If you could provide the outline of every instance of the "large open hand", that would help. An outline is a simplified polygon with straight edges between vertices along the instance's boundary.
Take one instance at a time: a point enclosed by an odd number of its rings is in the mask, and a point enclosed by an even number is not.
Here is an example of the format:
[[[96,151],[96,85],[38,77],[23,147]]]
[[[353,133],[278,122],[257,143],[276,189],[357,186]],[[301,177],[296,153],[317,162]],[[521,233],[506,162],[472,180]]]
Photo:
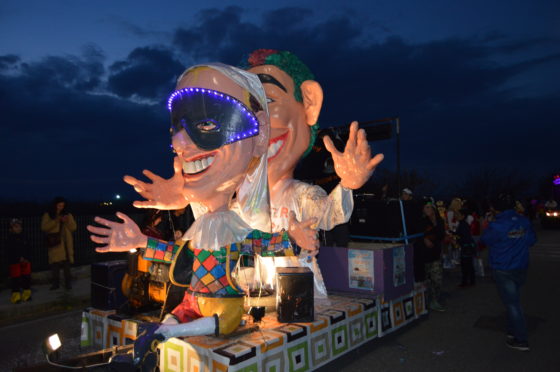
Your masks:
[[[314,217],[302,222],[297,221],[294,211],[290,211],[289,218],[289,225],[288,234],[296,243],[299,246],[303,249],[310,252],[314,252],[318,251],[319,247],[319,241],[317,235],[317,230],[311,227],[317,224],[317,218]]]
[[[370,146],[367,141],[366,134],[363,129],[358,129],[358,123],[355,121],[351,123],[349,137],[343,153],[338,151],[329,137],[325,136],[323,139],[326,149],[332,154],[336,174],[341,178],[341,185],[346,188],[351,189],[357,189],[363,186],[371,176],[376,167],[384,158],[384,154],[377,154],[372,159]]]
[[[124,223],[113,222],[100,217],[95,217],[95,222],[106,227],[104,228],[88,225],[87,230],[96,235],[91,235],[90,238],[93,242],[106,245],[95,249],[99,253],[112,252],[126,252],[136,248],[146,247],[147,241],[147,236],[142,234],[138,226],[126,215],[117,211],[117,215]]]
[[[134,190],[147,200],[145,201],[134,201],[133,205],[138,208],[153,208],[163,210],[173,210],[185,208],[188,204],[182,193],[184,182],[182,171],[181,160],[177,157],[174,158],[174,175],[169,179],[165,179],[145,169],[142,173],[153,182],[150,183],[141,181],[131,176],[126,175],[123,179],[128,184],[134,187]]]

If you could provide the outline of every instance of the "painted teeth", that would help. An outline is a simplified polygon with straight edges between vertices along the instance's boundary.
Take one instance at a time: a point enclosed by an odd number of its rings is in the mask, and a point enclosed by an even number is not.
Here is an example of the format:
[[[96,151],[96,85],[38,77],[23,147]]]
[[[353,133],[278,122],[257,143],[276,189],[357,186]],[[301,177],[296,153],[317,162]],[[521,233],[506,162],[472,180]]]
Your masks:
[[[198,173],[204,170],[210,166],[213,162],[214,160],[214,156],[210,156],[205,158],[187,162],[183,161],[183,172],[186,174],[193,174]]]
[[[283,140],[279,140],[269,145],[268,150],[268,158],[270,158],[276,155],[278,151],[282,146],[284,143],[284,141]]]

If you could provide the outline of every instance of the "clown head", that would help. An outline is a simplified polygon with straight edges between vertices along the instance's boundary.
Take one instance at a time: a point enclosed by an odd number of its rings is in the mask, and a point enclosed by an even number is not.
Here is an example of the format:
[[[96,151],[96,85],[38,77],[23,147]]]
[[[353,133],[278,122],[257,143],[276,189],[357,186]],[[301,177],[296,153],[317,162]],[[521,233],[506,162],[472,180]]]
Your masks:
[[[191,202],[203,204],[209,212],[227,210],[233,194],[240,189],[248,174],[253,173],[266,153],[268,138],[268,117],[266,111],[266,102],[258,90],[260,86],[258,80],[250,81],[251,76],[245,72],[226,65],[212,64],[189,68],[178,80],[177,87],[168,100],[168,107],[171,113],[172,146],[182,162],[183,174],[185,180],[183,194]]]
[[[293,173],[299,159],[307,154],[312,148],[318,127],[317,122],[323,99],[322,89],[306,65],[294,55],[289,52],[264,49],[260,49],[251,53],[247,61],[249,71],[257,75],[263,84],[268,102],[271,130],[268,151],[269,181],[272,187],[278,180],[286,178],[293,178]]]

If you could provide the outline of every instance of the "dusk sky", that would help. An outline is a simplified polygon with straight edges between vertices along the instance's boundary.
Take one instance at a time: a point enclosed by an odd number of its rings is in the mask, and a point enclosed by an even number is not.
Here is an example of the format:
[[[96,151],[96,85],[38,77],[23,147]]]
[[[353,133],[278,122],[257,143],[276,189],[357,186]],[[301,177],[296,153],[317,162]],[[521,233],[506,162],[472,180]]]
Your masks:
[[[476,0],[457,2],[438,0],[412,1],[198,1],[26,1],[1,1],[0,6],[0,155],[2,165],[0,201],[47,200],[61,194],[72,200],[106,200],[119,193],[132,198],[135,192],[121,180],[126,173],[138,177],[145,168],[164,176],[172,175],[168,113],[163,103],[174,88],[175,79],[190,65],[212,61],[237,65],[245,55],[257,48],[288,50],[299,56],[310,68],[326,94],[319,122],[323,127],[345,125],[353,120],[364,121],[399,115],[402,127],[402,168],[416,170],[442,183],[481,168],[517,169],[535,176],[560,169],[560,6],[559,0],[488,1]],[[392,143],[372,144],[375,150],[384,150],[386,166],[394,166],[395,156]]]

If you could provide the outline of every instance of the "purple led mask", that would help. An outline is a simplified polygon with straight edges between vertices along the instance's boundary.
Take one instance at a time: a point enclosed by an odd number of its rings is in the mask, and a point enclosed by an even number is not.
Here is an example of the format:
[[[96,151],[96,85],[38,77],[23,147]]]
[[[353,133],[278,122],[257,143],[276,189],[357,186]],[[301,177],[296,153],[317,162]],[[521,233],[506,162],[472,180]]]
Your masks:
[[[259,123],[254,113],[262,109],[254,97],[249,93],[252,110],[237,99],[222,92],[204,88],[189,87],[173,92],[168,100],[168,108],[171,113],[171,132],[173,136],[181,130],[185,129],[190,138],[200,149],[209,151],[217,149],[227,144],[258,135],[259,131]]]

